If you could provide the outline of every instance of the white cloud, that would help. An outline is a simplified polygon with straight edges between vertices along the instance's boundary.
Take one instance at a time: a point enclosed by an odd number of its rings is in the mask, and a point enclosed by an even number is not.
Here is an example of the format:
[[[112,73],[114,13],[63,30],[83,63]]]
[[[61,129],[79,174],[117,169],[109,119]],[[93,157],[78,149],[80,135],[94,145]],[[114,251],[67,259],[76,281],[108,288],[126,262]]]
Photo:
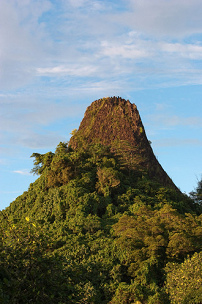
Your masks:
[[[190,138],[185,139],[175,138],[163,138],[165,139],[155,140],[154,139],[153,143],[155,146],[156,147],[172,147],[189,146],[202,146],[202,140]]]
[[[50,132],[52,131],[46,132],[44,133],[46,134],[34,132],[30,131],[31,132],[24,133],[21,134],[20,138],[15,140],[15,144],[16,144],[23,147],[27,147],[33,149],[49,149],[49,147],[56,147],[57,145],[60,141],[65,142],[67,141],[67,135],[66,137],[56,133],[57,132]]]
[[[24,96],[19,96],[11,98],[5,98],[1,105],[1,111],[0,120],[1,118],[0,130],[16,132],[20,129],[22,130],[26,130],[33,126],[33,124],[38,124],[38,126],[45,126],[50,124],[60,119],[73,116],[74,114],[75,118],[80,113],[81,109],[78,104],[74,104],[71,100],[67,101],[62,98],[60,102],[55,102],[51,97],[42,101],[38,98],[26,95]]]
[[[148,57],[152,54],[148,54],[146,48],[141,47],[135,44],[124,44],[126,45],[121,44],[111,43],[107,41],[102,41],[101,45],[102,49],[102,55],[112,57],[120,56],[121,57],[131,59],[138,59]]]
[[[160,46],[162,51],[168,53],[177,54],[177,56],[195,60],[201,60],[202,58],[202,47],[201,45],[191,44],[173,43],[161,43]]]
[[[31,173],[26,169],[22,169],[24,170],[18,170],[12,171],[15,173],[22,175],[31,175]]]
[[[202,20],[201,18],[202,4],[201,0],[177,0],[160,0],[130,0],[131,7],[132,13],[126,13],[124,20],[125,23],[139,31],[146,34],[151,35],[162,37],[168,36],[173,37],[181,37],[188,36],[193,34],[202,32]]]
[[[81,66],[76,64],[72,66],[59,66],[43,68],[38,68],[37,71],[39,74],[40,75],[66,75],[82,77],[90,76],[95,74],[97,70],[96,66],[89,66],[91,65]]]
[[[45,36],[43,25],[38,22],[38,18],[45,12],[50,9],[50,5],[48,1],[30,1],[32,0],[24,1],[12,1],[0,0],[0,43],[1,47],[0,54],[0,89],[10,89],[25,85],[26,84],[33,79],[34,73],[34,67],[36,63],[41,61],[41,57],[44,57],[44,44],[42,40]]]
[[[148,118],[152,123],[157,124],[162,126],[160,127],[168,127],[183,126],[194,127],[198,128],[202,127],[202,118],[200,117],[182,117],[178,115],[175,115],[167,113],[156,113],[158,114],[148,115]]]
[[[102,8],[103,6],[101,2],[102,1],[88,0],[64,0],[64,3],[69,3],[72,7],[77,8],[85,8],[85,9],[90,7],[91,8],[97,10]]]
[[[0,191],[0,194],[17,194],[18,193],[19,194],[23,192],[21,191]],[[14,199],[15,199],[15,198],[14,197]]]
[[[80,7],[87,3],[87,1],[85,0],[75,0],[75,1],[73,0],[69,0],[69,2],[72,6],[78,8],[76,7]]]
[[[87,77],[96,77],[98,83],[111,78],[114,83],[124,74],[128,77],[134,77],[134,81],[138,87],[142,86],[141,82],[144,78],[160,76],[163,84],[163,77],[180,78],[180,82],[201,83],[200,68],[191,66],[190,59],[202,60],[202,46],[196,42],[186,44],[182,42],[171,42],[161,38],[154,40],[152,34],[161,29],[166,35],[170,33],[175,36],[178,29],[175,20],[187,20],[184,30],[188,35],[202,31],[202,21],[197,19],[198,27],[192,26],[193,20],[202,6],[199,1],[195,0],[191,2],[186,0],[155,1],[142,0],[130,1],[132,13],[115,10],[121,5],[129,9],[125,2],[91,1],[87,0],[52,2],[44,0],[25,0],[13,2],[2,0],[0,4],[0,19],[2,23],[0,31],[0,40],[2,47],[0,53],[0,89],[8,89],[23,87],[29,83],[39,83],[44,76],[51,78],[48,90],[53,91],[55,83],[54,77],[61,80],[60,92],[65,92],[65,86],[67,82],[71,83],[71,87],[83,85],[81,81],[74,83],[71,78],[85,78],[86,88],[93,81]],[[186,13],[191,11],[197,12],[187,18]],[[43,14],[49,12],[51,16]]]

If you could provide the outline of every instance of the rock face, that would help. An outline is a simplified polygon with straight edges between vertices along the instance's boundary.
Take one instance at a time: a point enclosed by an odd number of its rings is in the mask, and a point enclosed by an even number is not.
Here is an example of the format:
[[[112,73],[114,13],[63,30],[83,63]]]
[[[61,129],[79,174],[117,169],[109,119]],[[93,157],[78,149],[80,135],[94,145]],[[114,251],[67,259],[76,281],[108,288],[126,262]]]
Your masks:
[[[69,145],[76,149],[79,145],[81,138],[86,144],[99,143],[109,146],[112,151],[118,154],[122,154],[129,166],[140,168],[148,173],[149,176],[159,182],[163,185],[177,189],[177,188],[159,163],[154,154],[145,132],[139,113],[135,104],[131,104],[129,100],[126,100],[119,97],[109,97],[94,101],[87,109],[83,119],[77,132],[70,140]]]

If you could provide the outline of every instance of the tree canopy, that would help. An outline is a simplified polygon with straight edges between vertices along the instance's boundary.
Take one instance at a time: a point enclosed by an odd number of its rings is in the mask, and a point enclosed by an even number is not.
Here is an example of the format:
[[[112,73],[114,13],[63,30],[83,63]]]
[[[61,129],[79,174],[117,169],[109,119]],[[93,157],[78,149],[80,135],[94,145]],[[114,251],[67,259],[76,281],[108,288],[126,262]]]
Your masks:
[[[126,163],[126,157],[122,158],[120,153],[115,153],[108,147],[100,144],[82,145],[74,150],[66,143],[59,143],[54,153],[50,152],[45,154],[33,153],[34,163],[33,173],[39,174],[39,178],[7,208],[0,213],[0,300],[1,304],[40,303],[73,303],[105,304],[152,303],[200,303],[201,279],[202,221],[201,204],[198,198],[201,187],[197,188],[197,200],[189,197],[172,188],[164,187],[151,177],[137,165]]]

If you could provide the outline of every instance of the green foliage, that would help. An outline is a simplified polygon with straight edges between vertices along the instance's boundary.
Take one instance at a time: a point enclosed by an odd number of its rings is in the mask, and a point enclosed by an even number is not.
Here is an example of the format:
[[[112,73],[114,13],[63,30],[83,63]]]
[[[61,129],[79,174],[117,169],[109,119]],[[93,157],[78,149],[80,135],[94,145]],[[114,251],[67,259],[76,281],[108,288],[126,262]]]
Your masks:
[[[192,200],[193,198],[195,202],[201,206],[202,206],[202,177],[201,180],[199,180],[196,188],[194,192],[193,190],[190,194],[192,198]]]
[[[196,253],[190,258],[189,256],[182,264],[170,263],[166,266],[167,276],[166,287],[171,299],[171,303],[175,304],[180,303],[185,304],[189,303],[193,303],[193,304],[202,302],[202,252]]]
[[[2,303],[50,303],[60,303],[66,299],[72,292],[70,281],[68,277],[68,273],[65,273],[60,259],[56,254],[52,254],[52,249],[54,246],[50,238],[44,237],[42,230],[26,217],[27,224],[22,225],[14,225],[10,223],[2,233],[2,239],[0,257],[1,255],[0,266],[0,280]]]
[[[84,145],[81,138],[79,146],[75,151],[65,143],[60,143],[54,153],[50,152],[45,154],[33,153],[35,159],[33,172],[41,175],[34,183],[5,210],[0,213],[1,236],[0,241],[0,302],[4,304],[37,303],[108,304],[131,303],[160,304],[169,303],[176,287],[173,279],[174,272],[167,270],[169,263],[183,263],[184,259],[202,250],[202,232],[201,223],[202,219],[198,205],[185,195],[165,187],[150,179],[140,165],[143,160],[131,156],[130,144],[122,142],[113,147],[115,154],[107,147],[100,144]],[[167,281],[167,294],[164,287]],[[77,131],[74,136],[79,136]]]
[[[34,167],[31,172],[35,174],[41,174],[44,170],[45,168],[49,166],[52,160],[54,154],[51,152],[49,152],[45,154],[34,153],[30,156],[35,158],[34,165]]]
[[[98,191],[104,194],[104,196],[109,196],[111,192],[111,188],[112,189],[119,186],[120,185],[119,172],[109,167],[105,167],[103,168],[98,168],[97,173],[98,181],[96,186],[97,186]]]
[[[127,276],[134,278],[136,283],[145,288],[144,294],[150,295],[156,298],[156,293],[159,292],[159,286],[161,285],[164,273],[164,268],[167,262],[171,260],[179,261],[183,261],[183,258],[197,250],[199,252],[202,248],[202,238],[201,219],[188,214],[184,217],[178,213],[168,205],[166,205],[162,208],[154,211],[145,206],[140,208],[134,212],[134,215],[123,215],[114,226],[115,233],[118,237],[116,240],[117,247],[119,250],[119,257],[121,264],[126,266]],[[130,301],[128,297],[126,301]]]

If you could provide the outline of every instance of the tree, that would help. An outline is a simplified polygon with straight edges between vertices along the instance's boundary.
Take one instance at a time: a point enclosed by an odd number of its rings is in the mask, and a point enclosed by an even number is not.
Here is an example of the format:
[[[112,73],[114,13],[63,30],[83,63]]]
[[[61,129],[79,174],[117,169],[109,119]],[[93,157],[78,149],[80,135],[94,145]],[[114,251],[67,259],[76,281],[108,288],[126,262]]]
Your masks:
[[[38,174],[38,175],[42,174],[42,173],[46,167],[50,166],[51,163],[54,155],[54,153],[50,152],[49,152],[45,154],[35,153],[34,153],[30,156],[35,158],[34,163],[34,167],[31,171],[31,173]]]
[[[1,231],[0,262],[0,297],[1,303],[6,304],[11,303],[15,304],[40,303],[49,303],[54,304],[64,302],[72,292],[67,273],[65,273],[61,258],[53,254],[54,243],[51,239],[44,235],[40,228],[30,221],[28,216],[26,218],[26,222],[22,225],[14,225],[13,223],[9,223],[8,228]]]
[[[100,192],[104,194],[104,196],[108,196],[110,195],[110,191],[111,189],[116,187],[120,185],[119,173],[118,171],[111,168],[103,167],[105,168],[98,168],[97,174],[98,178],[98,180],[97,187]]]
[[[200,205],[202,205],[202,177],[201,180],[199,180],[196,188],[194,192],[193,190],[190,194],[191,198],[197,203]]]
[[[190,303],[194,304],[198,303],[202,303],[202,252],[196,253],[190,258],[189,256],[182,264],[172,263],[167,264],[166,270],[167,274],[166,289],[170,296],[171,304],[179,304],[177,303],[185,304]]]

